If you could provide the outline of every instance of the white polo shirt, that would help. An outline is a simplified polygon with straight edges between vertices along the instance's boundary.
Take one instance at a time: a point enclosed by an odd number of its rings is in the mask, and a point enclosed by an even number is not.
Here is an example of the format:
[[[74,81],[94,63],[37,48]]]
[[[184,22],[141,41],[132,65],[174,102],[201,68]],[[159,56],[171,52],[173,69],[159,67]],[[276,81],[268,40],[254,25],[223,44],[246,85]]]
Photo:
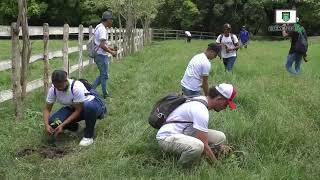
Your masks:
[[[232,33],[234,41],[235,42],[233,43],[231,36],[231,32],[230,35],[227,37],[226,38],[223,33],[222,36],[223,36],[221,42],[220,41],[221,36],[220,34],[216,40],[217,43],[220,43],[225,45],[229,48],[234,48],[235,46],[234,43],[236,43],[238,43],[238,39],[236,35],[233,34]],[[222,48],[221,52],[222,58],[236,57],[237,55],[236,56],[236,51],[232,51],[228,53],[227,54],[225,46],[222,46]]]
[[[185,35],[189,37],[191,37],[191,33],[189,31],[185,31]]]
[[[181,85],[186,88],[193,91],[200,91],[200,90],[202,83],[202,76],[209,76],[209,75],[211,68],[211,64],[205,53],[201,53],[194,56],[189,63],[186,70],[182,80],[181,81]]]
[[[94,36],[95,34],[95,45],[98,46],[100,45],[101,41],[105,40],[106,42],[108,39],[108,35],[107,30],[103,24],[101,23],[97,25],[95,29]],[[106,53],[102,48],[99,47],[97,51],[97,54],[106,55],[107,55],[107,51]]]
[[[192,102],[188,102],[181,105],[172,112],[168,117],[166,121],[166,122],[175,121],[179,121],[194,122],[192,123],[171,123],[163,125],[159,130],[156,136],[156,140],[161,140],[172,135],[177,134],[183,134],[195,137],[196,130],[199,130],[203,132],[208,132],[209,111],[208,110],[206,106],[202,103],[197,101],[190,101]],[[207,98],[204,96],[198,96],[200,97],[195,97],[207,101]]]
[[[52,85],[49,90],[48,93],[46,100],[47,103],[52,104],[56,102],[56,101],[61,104],[65,106],[70,106],[75,103],[81,103],[90,101],[94,99],[95,98],[93,95],[89,95],[85,96],[85,93],[89,93],[89,92],[83,84],[79,81],[75,81],[73,88],[73,94],[71,91],[71,85],[74,80],[70,79],[68,79],[69,85],[68,90],[64,91],[60,91],[56,89],[56,93],[54,93],[54,91],[55,87]]]

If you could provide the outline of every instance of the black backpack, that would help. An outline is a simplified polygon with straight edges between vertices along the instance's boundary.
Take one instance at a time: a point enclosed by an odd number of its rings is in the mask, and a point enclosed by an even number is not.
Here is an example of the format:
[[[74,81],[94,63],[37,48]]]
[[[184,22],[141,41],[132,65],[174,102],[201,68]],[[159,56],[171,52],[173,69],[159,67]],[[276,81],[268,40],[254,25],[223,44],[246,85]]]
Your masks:
[[[308,49],[308,44],[307,35],[305,31],[301,31],[303,32],[299,32],[298,38],[295,44],[295,51],[302,54],[306,54],[306,53]]]
[[[148,120],[150,125],[154,128],[159,129],[165,124],[172,123],[191,123],[193,122],[179,121],[174,121],[166,122],[167,117],[171,114],[170,113],[174,111],[177,107],[186,102],[195,101],[197,101],[203,103],[207,108],[208,106],[207,102],[201,99],[194,99],[192,98],[196,96],[187,96],[174,94],[170,94],[162,98],[158,101],[156,103],[153,108],[151,112]]]

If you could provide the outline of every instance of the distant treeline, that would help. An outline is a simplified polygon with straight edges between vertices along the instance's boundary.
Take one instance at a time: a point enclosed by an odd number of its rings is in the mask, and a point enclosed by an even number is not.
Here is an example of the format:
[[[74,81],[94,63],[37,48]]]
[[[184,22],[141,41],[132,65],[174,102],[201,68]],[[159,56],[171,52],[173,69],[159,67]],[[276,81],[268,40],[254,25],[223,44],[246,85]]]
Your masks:
[[[133,4],[135,12],[134,16],[138,17],[140,9],[145,12],[147,6],[156,2],[156,9],[149,13],[150,17],[153,21],[151,27],[159,28],[178,29],[184,29],[200,31],[206,31],[218,33],[221,32],[222,26],[226,21],[233,26],[233,31],[238,32],[242,25],[246,25],[252,34],[271,35],[275,35],[280,34],[268,32],[268,26],[274,24],[275,9],[291,9],[296,8],[299,17],[302,24],[310,35],[320,35],[320,1],[316,0],[124,0],[123,1],[115,0],[28,0],[29,25],[41,25],[46,22],[53,26],[60,26],[67,22],[71,26],[76,26],[80,24],[87,25],[94,25],[98,23],[102,12],[109,8],[115,9],[114,25],[117,26],[121,25],[126,26],[126,18],[122,14],[128,13],[128,4]],[[0,24],[7,25],[16,20],[18,10],[17,0],[0,0]],[[141,28],[142,24],[137,17],[134,25]],[[120,8],[114,3],[123,3]]]

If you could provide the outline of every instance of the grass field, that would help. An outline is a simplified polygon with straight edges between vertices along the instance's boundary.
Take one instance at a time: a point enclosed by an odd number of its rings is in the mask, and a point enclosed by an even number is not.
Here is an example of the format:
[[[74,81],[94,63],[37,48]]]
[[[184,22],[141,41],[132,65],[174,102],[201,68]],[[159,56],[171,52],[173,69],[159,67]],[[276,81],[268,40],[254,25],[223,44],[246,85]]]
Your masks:
[[[213,69],[209,79],[211,85],[223,82],[233,83],[237,89],[237,95],[235,100],[238,105],[238,109],[234,111],[227,110],[219,113],[211,112],[210,117],[209,127],[225,132],[229,143],[235,144],[247,154],[243,166],[238,166],[234,161],[220,161],[214,168],[203,160],[199,165],[189,171],[177,167],[177,156],[169,155],[162,153],[157,144],[155,138],[156,131],[148,125],[147,118],[153,104],[160,96],[170,92],[180,91],[180,82],[186,66],[192,56],[202,51],[210,41],[193,41],[190,45],[180,41],[170,41],[156,42],[142,51],[125,58],[120,62],[111,63],[109,87],[112,97],[107,100],[108,106],[108,116],[97,123],[95,142],[91,147],[81,148],[77,145],[81,137],[75,137],[66,133],[61,139],[60,145],[72,148],[72,152],[62,158],[56,159],[45,159],[36,154],[18,158],[15,153],[21,148],[33,146],[39,146],[44,143],[43,126],[41,112],[44,100],[43,93],[41,89],[29,94],[25,105],[26,111],[24,120],[20,122],[13,122],[12,102],[7,102],[0,104],[0,158],[0,177],[11,179],[254,179],[318,179],[320,175],[320,131],[320,123],[318,106],[320,101],[320,62],[319,43],[313,39],[309,51],[309,58],[310,62],[302,64],[302,74],[298,76],[292,76],[285,71],[284,65],[289,47],[289,41],[252,41],[248,49],[239,51],[239,56],[236,62],[233,75],[225,74],[221,60],[215,59],[212,64]],[[89,66],[85,72],[87,78],[92,82],[98,73],[95,66]]]

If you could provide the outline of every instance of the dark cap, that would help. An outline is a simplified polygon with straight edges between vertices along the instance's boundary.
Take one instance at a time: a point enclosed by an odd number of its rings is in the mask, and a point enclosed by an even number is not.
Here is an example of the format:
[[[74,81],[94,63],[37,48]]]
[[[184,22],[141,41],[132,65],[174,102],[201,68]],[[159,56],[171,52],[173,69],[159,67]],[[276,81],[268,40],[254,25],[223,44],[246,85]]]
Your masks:
[[[102,15],[102,20],[105,20],[112,19],[112,11],[106,10],[108,11],[105,11]]]
[[[208,43],[208,47],[207,50],[212,50],[216,52],[217,53],[219,53],[221,51],[221,47],[218,45],[214,43],[210,43],[209,45]]]

